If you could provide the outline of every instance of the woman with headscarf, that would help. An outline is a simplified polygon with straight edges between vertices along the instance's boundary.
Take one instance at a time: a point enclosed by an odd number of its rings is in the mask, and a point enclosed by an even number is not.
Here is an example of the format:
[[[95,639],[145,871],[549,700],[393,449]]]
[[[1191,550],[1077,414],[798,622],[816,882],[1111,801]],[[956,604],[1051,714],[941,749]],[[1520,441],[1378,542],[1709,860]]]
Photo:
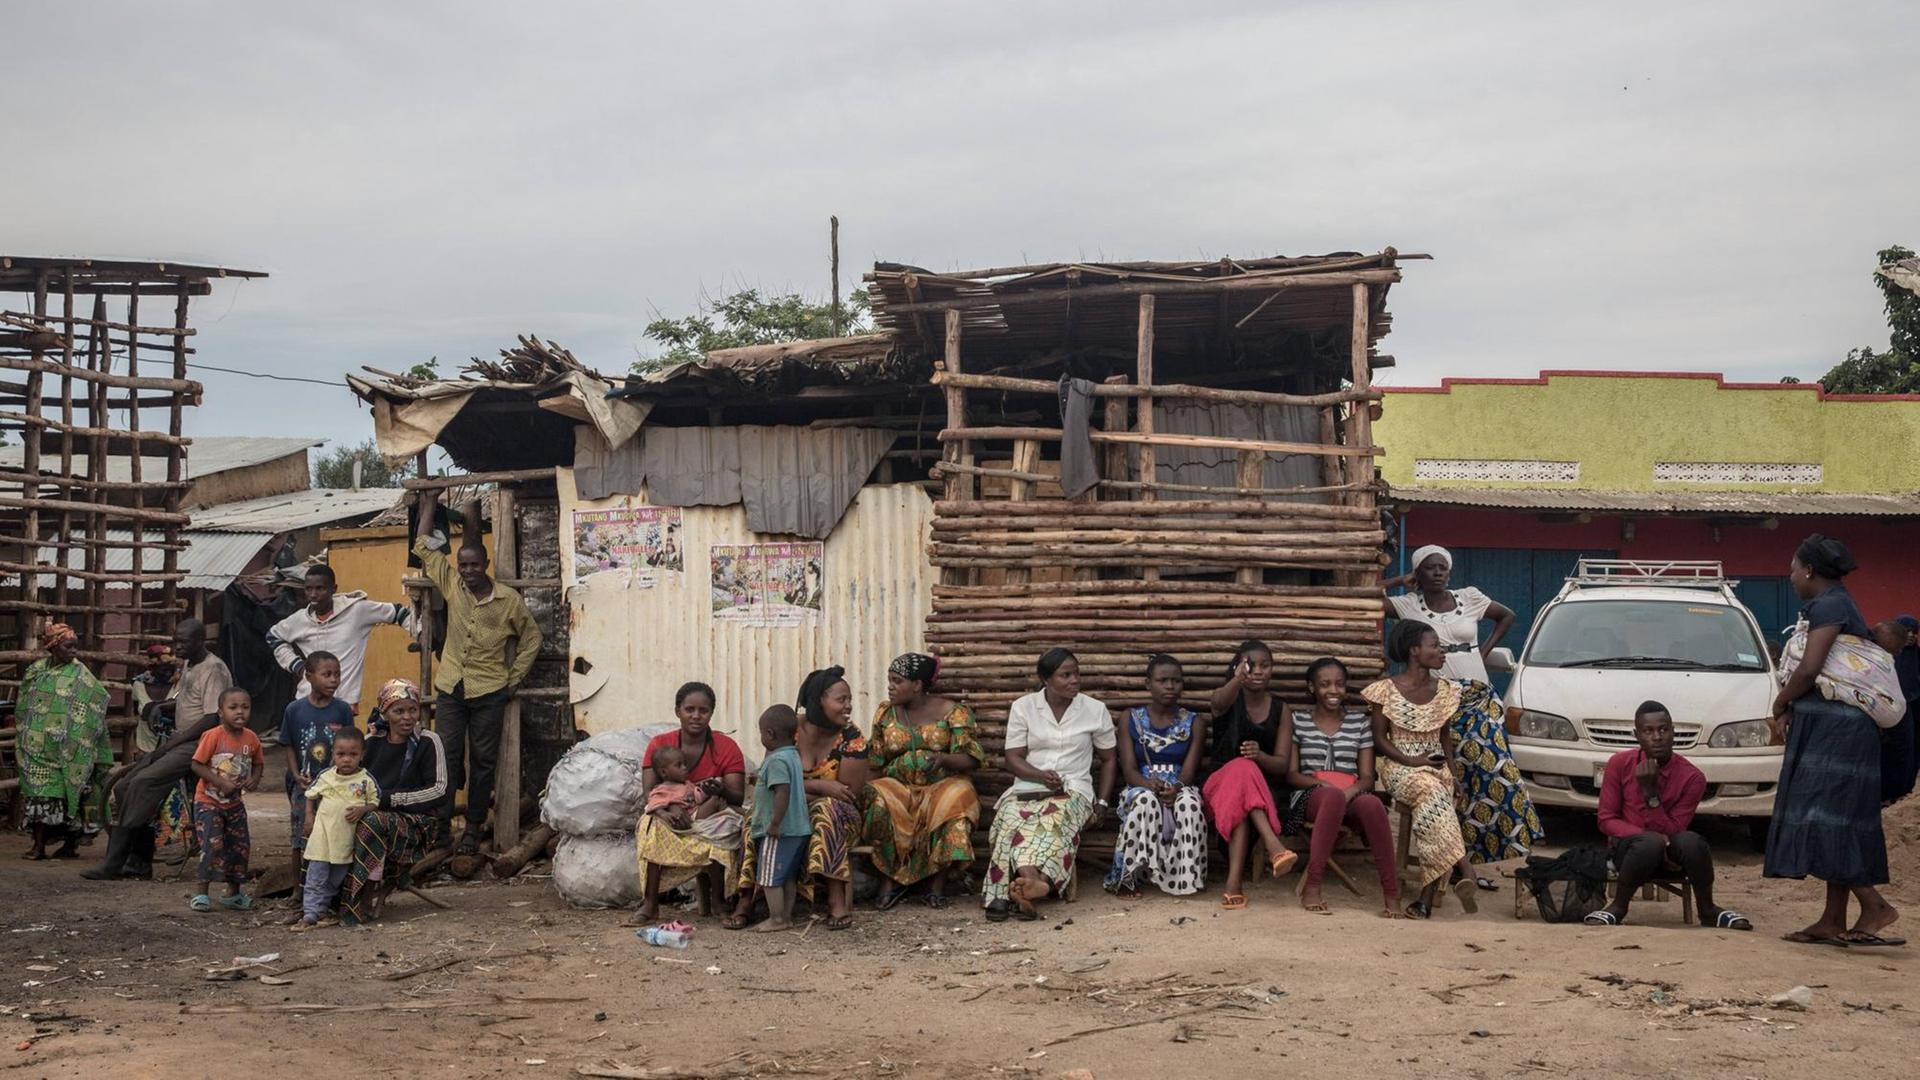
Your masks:
[[[802,718],[794,740],[801,759],[811,827],[806,866],[798,884],[798,894],[812,903],[817,895],[817,882],[824,881],[828,912],[827,929],[838,931],[852,927],[851,906],[852,850],[861,834],[862,819],[857,799],[868,778],[868,742],[850,720],[853,708],[851,691],[842,667],[836,666],[810,672],[797,694],[796,708]],[[752,904],[756,857],[751,845],[746,845],[739,879],[741,900],[727,926],[732,927],[737,918],[743,926]]]
[[[22,677],[17,715],[16,756],[25,821],[34,839],[23,859],[45,860],[49,838],[60,834],[62,843],[53,858],[78,858],[78,844],[87,821],[86,810],[102,774],[111,769],[113,758],[106,720],[107,690],[77,658],[78,634],[66,623],[50,623],[40,640],[48,655],[30,664]]]
[[[1772,705],[1776,728],[1784,730],[1786,744],[1765,853],[1764,877],[1819,878],[1826,883],[1824,912],[1813,924],[1784,936],[1790,942],[1857,947],[1904,944],[1904,939],[1882,935],[1900,916],[1876,888],[1889,882],[1888,861],[1880,814],[1880,735],[1875,720],[1845,690],[1851,681],[1847,654],[1859,654],[1869,626],[1841,580],[1858,565],[1842,542],[1815,533],[1800,543],[1790,563],[1790,582],[1804,603],[1778,672],[1783,683]],[[1860,915],[1850,929],[1846,920],[1849,895],[1860,901]]]
[[[447,823],[452,806],[447,757],[439,736],[422,725],[422,694],[410,680],[396,678],[384,683],[377,696],[377,707],[386,720],[383,732],[365,739],[362,768],[377,782],[381,799],[377,806],[353,806],[346,811],[347,822],[355,828],[353,857],[340,892],[341,922],[352,926],[377,918],[386,897],[404,881],[411,866],[428,853],[449,843]]]
[[[863,837],[871,848],[874,867],[891,882],[875,903],[882,910],[890,909],[918,882],[927,881],[924,903],[930,908],[945,908],[949,870],[969,864],[974,856],[970,837],[980,817],[980,804],[970,776],[986,760],[977,740],[974,714],[966,706],[932,692],[939,674],[939,660],[928,654],[906,653],[893,660],[888,673],[888,703],[877,711],[867,743],[870,780],[864,790]]]
[[[1407,592],[1387,598],[1396,618],[1423,622],[1433,628],[1447,661],[1439,673],[1442,677],[1490,682],[1484,658],[1497,646],[1515,622],[1515,613],[1472,586],[1451,590],[1449,582],[1454,559],[1448,550],[1437,545],[1427,545],[1416,550],[1410,558],[1411,573],[1382,582],[1384,589],[1407,585]],[[1479,639],[1479,622],[1491,618],[1495,625],[1483,644]]]

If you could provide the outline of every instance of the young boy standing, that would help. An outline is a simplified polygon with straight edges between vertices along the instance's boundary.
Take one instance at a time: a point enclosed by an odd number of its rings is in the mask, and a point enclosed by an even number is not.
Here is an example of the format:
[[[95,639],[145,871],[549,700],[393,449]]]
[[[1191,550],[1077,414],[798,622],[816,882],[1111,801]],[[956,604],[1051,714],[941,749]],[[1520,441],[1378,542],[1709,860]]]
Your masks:
[[[316,650],[305,657],[305,670],[309,693],[287,704],[278,736],[286,766],[285,784],[290,806],[292,866],[298,876],[307,830],[307,788],[333,761],[333,742],[337,732],[354,727],[354,707],[335,696],[342,679],[341,661],[330,652]]]
[[[359,730],[349,727],[338,730],[332,745],[332,767],[318,776],[306,789],[303,797],[315,804],[305,821],[307,864],[303,894],[303,917],[292,928],[298,931],[339,922],[329,911],[353,861],[355,821],[348,816],[352,808],[377,807],[381,801],[378,784],[361,766],[365,744]]]
[[[217,699],[218,725],[205,733],[197,744],[190,767],[198,778],[194,809],[195,831],[201,851],[198,892],[189,903],[193,911],[212,911],[211,885],[214,880],[225,880],[228,892],[218,903],[228,910],[250,910],[253,900],[239,891],[248,866],[250,842],[244,794],[257,788],[265,771],[263,746],[249,727],[251,700],[247,690],[235,687],[224,690]]]
[[[804,863],[810,828],[804,793],[802,765],[794,741],[798,718],[791,707],[779,705],[767,709],[759,719],[761,741],[767,755],[761,766],[751,825],[751,840],[758,845],[756,883],[767,898],[770,918],[752,929],[761,932],[790,929],[797,877]]]

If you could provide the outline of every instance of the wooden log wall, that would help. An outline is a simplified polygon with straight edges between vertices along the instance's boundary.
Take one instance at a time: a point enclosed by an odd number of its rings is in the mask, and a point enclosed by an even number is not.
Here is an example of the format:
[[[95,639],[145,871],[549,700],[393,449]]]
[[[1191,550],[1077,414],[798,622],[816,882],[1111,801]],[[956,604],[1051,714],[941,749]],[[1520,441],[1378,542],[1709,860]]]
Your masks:
[[[1155,292],[1139,285],[1136,373],[1095,386],[1106,407],[1090,435],[1101,463],[1101,485],[1077,499],[1036,497],[1036,487],[1058,477],[1035,472],[1036,448],[1064,437],[1059,428],[994,426],[978,421],[1016,395],[1054,395],[1054,381],[967,373],[959,310],[945,311],[945,352],[932,381],[945,391],[947,427],[941,432],[944,497],[937,501],[928,552],[941,573],[927,625],[928,646],[942,658],[941,688],[975,709],[990,762],[977,784],[989,801],[1011,782],[999,765],[1010,702],[1036,688],[1035,659],[1052,646],[1070,647],[1079,657],[1083,691],[1119,710],[1142,702],[1145,659],[1151,652],[1170,652],[1186,665],[1186,706],[1205,712],[1209,693],[1225,681],[1232,652],[1243,639],[1259,638],[1274,650],[1276,692],[1290,702],[1305,702],[1304,667],[1322,655],[1342,658],[1358,684],[1383,672],[1379,627],[1386,611],[1378,583],[1386,538],[1376,509],[1370,409],[1381,395],[1370,386],[1369,321],[1378,282],[1330,273],[1320,286],[1351,292],[1353,321],[1347,385],[1321,393],[1291,394],[1155,382]],[[1309,407],[1318,411],[1318,441],[1302,443],[1165,433],[1154,430],[1154,402],[1164,399],[1240,405]],[[1162,446],[1206,447],[1232,453],[1237,468],[1231,488],[1160,481],[1155,451]],[[1313,487],[1266,489],[1261,478],[1270,455],[1315,455],[1323,464]],[[989,498],[983,477],[1001,478],[1006,498]],[[976,409],[968,392],[991,395]]]
[[[39,656],[38,631],[48,621],[70,622],[82,637],[82,655],[109,686],[119,687],[144,668],[144,645],[171,640],[172,625],[188,611],[181,597],[181,530],[190,521],[179,505],[188,485],[186,459],[191,440],[183,436],[184,409],[201,401],[201,385],[187,377],[190,296],[205,292],[204,283],[164,275],[105,283],[81,265],[67,271],[55,266],[39,270],[22,310],[0,310],[0,370],[22,372],[23,382],[0,384],[0,429],[19,433],[24,444],[22,465],[0,476],[0,571],[15,580],[0,596],[0,693],[16,688],[23,667]],[[110,463],[126,463],[127,476],[109,479]],[[153,306],[172,299],[171,313]]]

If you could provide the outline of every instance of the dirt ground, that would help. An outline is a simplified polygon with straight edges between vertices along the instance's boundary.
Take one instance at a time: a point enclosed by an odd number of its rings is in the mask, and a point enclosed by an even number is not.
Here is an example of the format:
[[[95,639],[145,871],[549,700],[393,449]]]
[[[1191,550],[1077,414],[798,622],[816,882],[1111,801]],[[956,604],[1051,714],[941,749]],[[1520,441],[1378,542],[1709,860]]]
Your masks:
[[[911,899],[890,914],[861,911],[849,932],[729,933],[702,919],[688,951],[649,948],[619,925],[623,912],[571,910],[543,877],[432,887],[449,911],[402,894],[377,928],[289,934],[273,912],[193,914],[186,881],[85,883],[72,862],[22,863],[23,837],[0,837],[1,1074],[33,1077],[258,1075],[294,1067],[369,1076],[940,1076],[1151,1078],[1339,1070],[1342,1075],[1507,1077],[1538,1074],[1747,1077],[1908,1075],[1920,1008],[1912,950],[1797,947],[1777,937],[1815,916],[1817,885],[1764,881],[1743,829],[1710,829],[1722,866],[1721,900],[1756,919],[1755,934],[1682,927],[1677,902],[1636,904],[1630,926],[1607,930],[1514,920],[1510,893],[1486,894],[1476,916],[1450,904],[1430,924],[1379,920],[1365,857],[1343,857],[1369,894],[1355,898],[1329,881],[1332,918],[1300,911],[1290,878],[1255,886],[1248,911],[1221,912],[1214,894],[1123,903],[1102,893],[1088,870],[1079,903],[1048,906],[1044,922],[986,924],[972,902],[932,912]],[[255,796],[256,858],[284,858],[284,803]],[[1809,1010],[1767,1008],[1764,999],[1800,984],[1813,990]],[[1587,821],[1551,817],[1551,842],[1593,840]],[[275,952],[272,964],[210,976],[209,970]]]

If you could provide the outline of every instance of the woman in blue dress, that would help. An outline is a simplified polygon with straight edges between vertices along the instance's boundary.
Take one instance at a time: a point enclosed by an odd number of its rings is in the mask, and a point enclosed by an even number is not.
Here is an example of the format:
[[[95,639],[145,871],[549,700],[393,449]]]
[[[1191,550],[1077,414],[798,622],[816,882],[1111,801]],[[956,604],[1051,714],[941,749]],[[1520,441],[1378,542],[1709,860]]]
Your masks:
[[[1200,789],[1194,784],[1207,744],[1207,722],[1179,704],[1185,680],[1179,661],[1159,653],[1149,659],[1146,679],[1151,703],[1130,710],[1123,721],[1118,757],[1127,786],[1119,798],[1121,826],[1105,888],[1125,899],[1138,899],[1140,883],[1150,881],[1169,895],[1192,895],[1204,886],[1207,863],[1207,828]]]

